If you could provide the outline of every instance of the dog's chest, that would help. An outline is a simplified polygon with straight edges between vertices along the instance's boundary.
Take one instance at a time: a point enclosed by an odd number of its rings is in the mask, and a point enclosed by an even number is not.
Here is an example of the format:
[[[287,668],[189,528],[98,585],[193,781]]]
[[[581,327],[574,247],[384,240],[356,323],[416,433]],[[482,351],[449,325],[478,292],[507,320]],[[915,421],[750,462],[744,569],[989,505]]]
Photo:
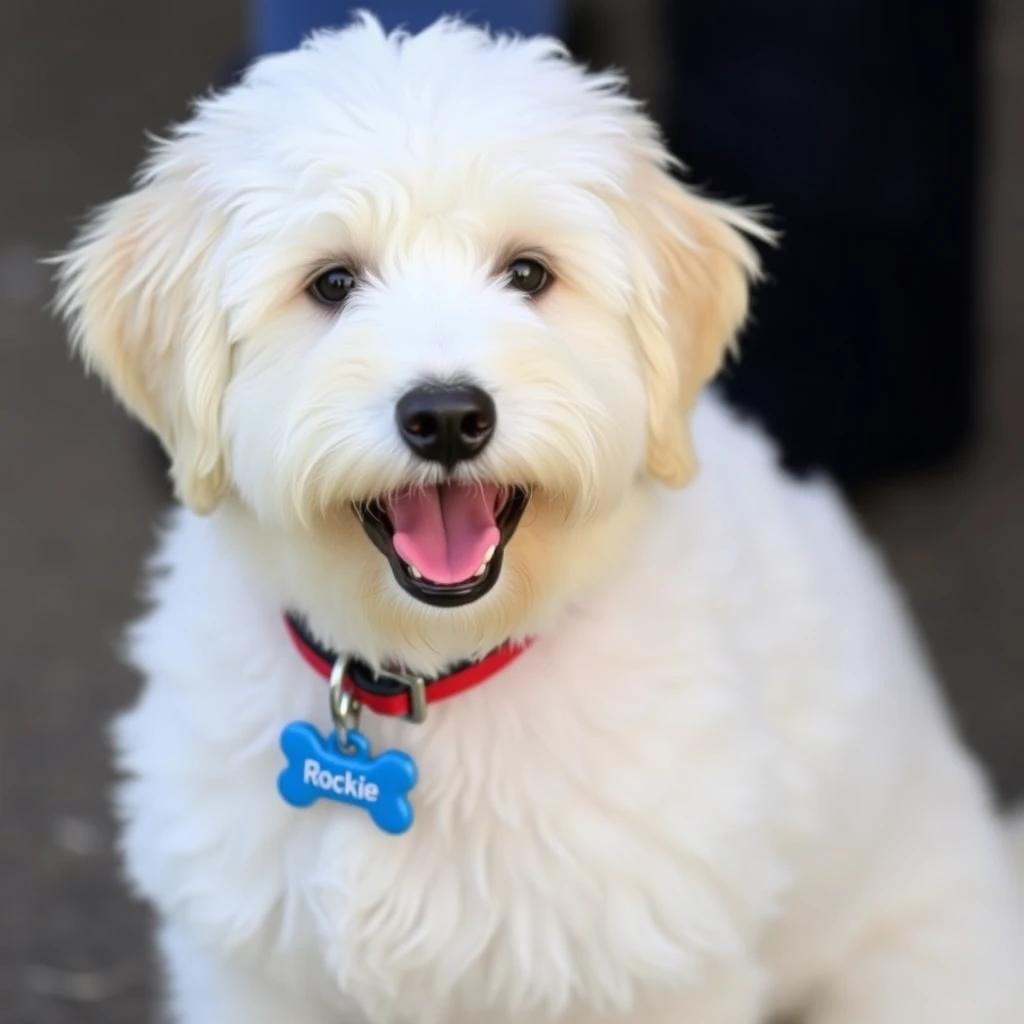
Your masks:
[[[255,957],[269,956],[274,973],[354,998],[372,1017],[394,1015],[422,1021],[426,993],[439,1017],[479,1014],[496,1006],[519,1012],[561,1010],[582,995],[592,1004],[614,1005],[635,1000],[638,990],[697,982],[713,956],[748,946],[782,883],[773,835],[748,813],[772,799],[771,751],[743,708],[710,686],[672,687],[623,704],[619,687],[562,671],[558,701],[543,696],[546,681],[534,662],[505,685],[467,695],[433,713],[429,725],[417,731],[402,723],[368,723],[378,747],[402,746],[419,762],[420,782],[413,794],[417,818],[410,832],[398,837],[380,833],[359,809],[324,801],[302,811],[280,805],[274,784],[281,754],[268,747],[218,790],[181,795],[203,820],[208,848],[257,850],[249,859],[211,858],[180,874],[195,889],[195,867],[217,902],[195,909],[226,937],[249,936],[243,944]]]
[[[644,639],[645,624],[622,613],[586,620],[542,642],[484,686],[432,709],[424,727],[366,717],[363,724],[376,749],[405,749],[418,763],[414,825],[401,837],[378,832],[361,809],[322,800],[302,811],[285,805],[275,785],[284,763],[277,736],[295,718],[329,728],[326,688],[281,638],[228,630],[186,648],[165,638],[204,631],[190,620],[169,629],[166,607],[147,623],[136,656],[149,681],[139,705],[119,726],[120,761],[130,780],[122,790],[126,858],[133,881],[168,916],[183,922],[214,948],[236,953],[282,984],[313,988],[327,998],[353,998],[375,1018],[393,1016],[428,1024],[424,1006],[443,1020],[481,1019],[498,1007],[519,1018],[583,1001],[604,1006],[628,1003],[642,990],[699,983],[711,960],[750,948],[784,881],[774,812],[786,806],[789,763],[742,671],[714,645],[712,625],[691,614]]]

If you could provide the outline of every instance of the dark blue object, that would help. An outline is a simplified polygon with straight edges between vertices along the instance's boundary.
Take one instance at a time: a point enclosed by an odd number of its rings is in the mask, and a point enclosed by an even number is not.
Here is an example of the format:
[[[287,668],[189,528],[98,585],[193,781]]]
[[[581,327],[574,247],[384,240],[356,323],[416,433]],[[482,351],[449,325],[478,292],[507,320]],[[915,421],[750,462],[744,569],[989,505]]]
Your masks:
[[[397,834],[407,831],[413,822],[413,810],[407,794],[416,784],[418,772],[413,759],[401,751],[389,750],[375,757],[371,753],[369,743],[361,733],[352,729],[347,733],[348,752],[341,750],[333,733],[325,737],[310,723],[294,722],[283,729],[280,743],[288,763],[278,777],[278,788],[283,799],[294,807],[305,809],[319,799],[327,799],[364,809],[381,831]]]
[[[365,7],[373,12],[388,30],[401,27],[418,32],[445,14],[459,15],[470,22],[497,30],[513,31],[522,35],[558,34],[562,26],[562,0],[469,0],[463,5],[449,5],[413,0],[383,0],[377,3],[353,3],[348,0],[249,0],[247,10],[251,50],[256,56],[295,48],[312,30],[343,25],[350,21],[352,9]]]
[[[784,237],[779,249],[765,254],[767,282],[755,291],[752,320],[740,343],[741,358],[729,366],[721,381],[729,399],[764,423],[780,443],[786,464],[798,472],[825,469],[851,482],[939,462],[955,453],[971,434],[978,355],[974,332],[978,63],[982,3],[973,0],[821,0],[664,0],[666,57],[670,63],[667,129],[674,148],[693,170],[693,179],[718,195],[770,206]]]

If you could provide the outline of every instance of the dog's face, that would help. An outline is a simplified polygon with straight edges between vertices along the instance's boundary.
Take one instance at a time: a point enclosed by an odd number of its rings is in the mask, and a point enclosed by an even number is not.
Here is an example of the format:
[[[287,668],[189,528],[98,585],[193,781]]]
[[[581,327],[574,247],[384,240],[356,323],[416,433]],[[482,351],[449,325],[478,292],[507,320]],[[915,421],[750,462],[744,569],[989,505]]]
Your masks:
[[[582,73],[548,41],[492,41],[482,33],[449,22],[409,39],[387,38],[371,20],[257,64],[242,85],[200,104],[195,117],[155,152],[135,192],[102,211],[63,262],[63,300],[82,354],[165,443],[181,500],[203,513],[231,495],[267,526],[317,536],[359,569],[361,599],[402,615],[501,608],[510,625],[547,586],[553,552],[572,543],[582,524],[609,517],[644,476],[678,486],[695,470],[685,419],[701,385],[714,372],[743,317],[755,256],[738,232],[763,233],[749,217],[691,195],[669,177],[655,130],[610,79]]]

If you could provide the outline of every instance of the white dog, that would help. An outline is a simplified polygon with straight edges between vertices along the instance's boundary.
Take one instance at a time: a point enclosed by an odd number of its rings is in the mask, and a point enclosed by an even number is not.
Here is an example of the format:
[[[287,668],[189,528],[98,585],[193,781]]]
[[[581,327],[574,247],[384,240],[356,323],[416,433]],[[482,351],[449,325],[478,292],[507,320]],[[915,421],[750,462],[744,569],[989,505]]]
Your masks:
[[[1006,841],[979,775],[947,723],[931,675],[885,572],[828,487],[787,481],[763,437],[700,392],[741,324],[758,260],[744,236],[767,237],[755,218],[677,185],[655,129],[612,77],[584,73],[550,40],[497,39],[449,20],[415,36],[388,35],[366,18],[255,65],[242,84],[210,99],[151,158],[134,192],[104,209],[62,263],[62,301],[82,357],[165,443],[182,503],[162,541],[149,613],[131,635],[131,658],[146,680],[140,702],[116,724],[124,856],[132,883],[157,908],[171,1019],[182,1024],[578,1022],[757,1024],[788,1015],[816,1024],[1020,1024],[1024,1019],[1024,916]]]

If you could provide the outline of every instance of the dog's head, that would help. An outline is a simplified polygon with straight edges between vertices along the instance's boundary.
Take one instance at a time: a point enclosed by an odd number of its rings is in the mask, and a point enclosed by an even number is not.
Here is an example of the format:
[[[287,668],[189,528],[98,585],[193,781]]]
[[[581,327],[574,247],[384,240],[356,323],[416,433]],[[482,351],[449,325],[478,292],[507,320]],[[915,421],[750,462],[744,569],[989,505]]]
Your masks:
[[[197,512],[209,512],[230,495],[262,523],[324,540],[360,567],[363,600],[422,615],[500,606],[510,626],[538,593],[580,524],[608,519],[644,478],[678,487],[696,471],[686,420],[700,387],[717,369],[744,316],[756,258],[742,234],[765,234],[750,216],[695,195],[677,183],[655,129],[611,76],[586,74],[552,41],[499,39],[450,21],[416,36],[386,35],[366,17],[344,31],[319,34],[298,51],[259,61],[238,87],[200,102],[194,117],[155,149],[134,191],[101,211],[62,262],[62,299],[79,353],[166,445],[179,498]]]

